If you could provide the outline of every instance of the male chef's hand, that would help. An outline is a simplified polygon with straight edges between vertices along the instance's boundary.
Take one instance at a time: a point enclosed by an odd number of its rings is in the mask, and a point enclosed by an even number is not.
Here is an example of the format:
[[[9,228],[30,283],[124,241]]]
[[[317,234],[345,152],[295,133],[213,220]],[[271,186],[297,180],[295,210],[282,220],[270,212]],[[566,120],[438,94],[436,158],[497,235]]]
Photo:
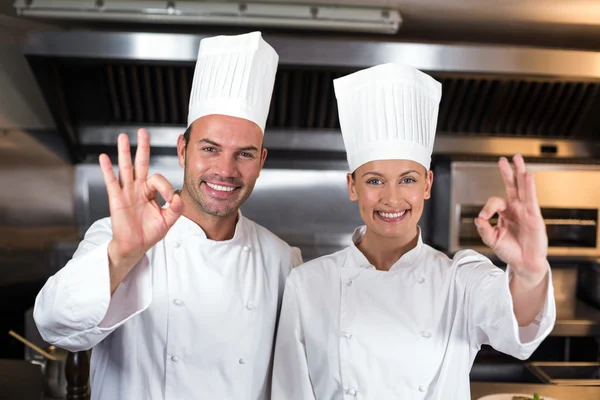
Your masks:
[[[548,268],[547,258],[548,240],[546,229],[537,198],[534,180],[532,174],[527,172],[523,157],[519,153],[513,157],[515,172],[506,158],[502,157],[499,161],[499,167],[506,189],[507,199],[496,197],[491,197],[481,211],[475,222],[479,233],[484,243],[489,246],[502,261],[510,265],[512,272],[517,276],[519,281],[532,288],[540,285],[546,276]],[[499,216],[497,225],[493,226],[488,221],[497,212]]]
[[[111,280],[111,294],[127,274],[150,248],[163,238],[182,213],[182,201],[179,195],[175,194],[172,186],[163,175],[155,174],[148,178],[150,147],[148,133],[141,128],[138,132],[138,144],[133,169],[132,166],[129,139],[125,133],[118,136],[118,158],[119,180],[115,177],[110,159],[106,154],[101,154],[99,160],[108,194],[112,226],[113,237],[108,246]],[[163,209],[157,201],[158,192],[169,203],[169,207]]]

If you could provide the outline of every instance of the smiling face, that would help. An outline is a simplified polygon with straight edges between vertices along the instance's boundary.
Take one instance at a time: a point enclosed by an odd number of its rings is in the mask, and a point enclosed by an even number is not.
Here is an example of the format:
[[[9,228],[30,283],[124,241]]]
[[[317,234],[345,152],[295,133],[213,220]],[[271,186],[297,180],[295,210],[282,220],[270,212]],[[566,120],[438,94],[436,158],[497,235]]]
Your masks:
[[[409,242],[417,233],[417,224],[423,212],[424,200],[430,198],[433,179],[433,173],[427,170],[419,163],[408,160],[380,160],[362,164],[353,174],[348,174],[348,187],[350,200],[358,202],[361,217],[367,228],[367,232],[382,237],[403,239]]]
[[[207,115],[193,122],[187,144],[183,134],[178,140],[178,153],[179,163],[184,169],[183,200],[187,197],[204,213],[219,217],[228,217],[237,212],[239,208],[250,195],[266,159],[267,151],[262,148],[263,134],[259,126],[252,122],[241,118],[222,115]]]

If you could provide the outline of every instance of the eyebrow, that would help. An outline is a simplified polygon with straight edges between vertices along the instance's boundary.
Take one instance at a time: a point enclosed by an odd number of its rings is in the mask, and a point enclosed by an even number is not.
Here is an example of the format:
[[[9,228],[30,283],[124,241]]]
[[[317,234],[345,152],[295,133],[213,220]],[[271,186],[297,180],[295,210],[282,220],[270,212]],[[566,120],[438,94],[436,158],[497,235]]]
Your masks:
[[[198,140],[197,144],[207,143],[208,144],[212,145],[216,147],[221,147],[221,145],[211,140],[206,138],[201,138],[203,139]]]
[[[254,151],[258,152],[258,148],[254,146],[245,146],[247,147],[243,147],[238,150],[240,151]]]
[[[221,147],[221,145],[207,138],[203,138],[198,141],[198,144],[205,143],[206,143],[219,148]],[[245,147],[239,148],[238,151],[254,151],[258,152],[258,148],[254,146],[247,146]]]
[[[398,176],[403,177],[409,174],[414,173],[419,174],[420,176],[420,172],[416,170],[413,169],[405,171]],[[361,176],[364,177],[369,174],[381,177],[384,177],[384,175],[378,172],[372,171],[368,171]]]

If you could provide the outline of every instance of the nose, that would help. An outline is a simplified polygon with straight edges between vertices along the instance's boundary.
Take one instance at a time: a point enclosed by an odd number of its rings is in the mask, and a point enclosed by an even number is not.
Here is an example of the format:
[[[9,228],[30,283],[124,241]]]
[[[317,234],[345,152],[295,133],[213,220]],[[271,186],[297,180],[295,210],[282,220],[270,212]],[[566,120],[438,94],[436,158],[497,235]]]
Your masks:
[[[398,186],[394,185],[390,185],[385,189],[384,194],[384,199],[383,199],[386,204],[392,207],[396,207],[396,206],[400,205],[401,201],[402,201],[401,190]]]
[[[224,178],[233,178],[237,177],[238,173],[237,167],[237,163],[234,157],[226,154],[221,154],[215,162],[214,166],[216,170],[215,172],[222,176]]]

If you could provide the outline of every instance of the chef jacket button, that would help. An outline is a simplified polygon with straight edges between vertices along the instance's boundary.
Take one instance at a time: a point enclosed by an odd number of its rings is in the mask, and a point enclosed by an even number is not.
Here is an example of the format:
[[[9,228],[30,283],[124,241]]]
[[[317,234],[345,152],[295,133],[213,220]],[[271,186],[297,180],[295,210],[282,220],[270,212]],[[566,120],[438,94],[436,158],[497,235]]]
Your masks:
[[[244,248],[242,248],[244,252],[250,252],[251,248],[250,246],[246,245],[244,246],[242,247]]]
[[[238,361],[239,364],[245,364],[245,362],[244,358],[240,358]]]
[[[348,390],[347,389],[346,394],[347,394],[351,396],[356,396],[357,392],[357,390],[353,388]]]
[[[174,355],[171,357],[171,361],[176,362],[178,362],[180,359],[180,357],[176,355]]]
[[[428,339],[432,337],[431,333],[427,331],[422,331],[424,332],[421,332],[422,337],[426,339]]]
[[[351,339],[352,338],[352,334],[348,333],[350,332],[345,332],[347,333],[344,333],[344,337],[347,339]]]
[[[252,310],[254,307],[253,303],[250,300],[246,305],[246,309],[248,310]]]
[[[179,306],[183,304],[183,301],[179,299],[174,299],[173,302],[175,305]]]
[[[423,277],[419,277],[417,280],[418,283],[420,284],[424,283],[425,279]]]
[[[180,247],[180,243],[179,241],[175,241],[173,244],[174,249],[175,248],[179,248]]]
[[[349,279],[346,284],[348,285],[346,286],[351,286],[353,282],[352,279]]]
[[[426,391],[426,387],[422,385],[421,386],[420,385],[418,389],[420,392],[424,392]]]

